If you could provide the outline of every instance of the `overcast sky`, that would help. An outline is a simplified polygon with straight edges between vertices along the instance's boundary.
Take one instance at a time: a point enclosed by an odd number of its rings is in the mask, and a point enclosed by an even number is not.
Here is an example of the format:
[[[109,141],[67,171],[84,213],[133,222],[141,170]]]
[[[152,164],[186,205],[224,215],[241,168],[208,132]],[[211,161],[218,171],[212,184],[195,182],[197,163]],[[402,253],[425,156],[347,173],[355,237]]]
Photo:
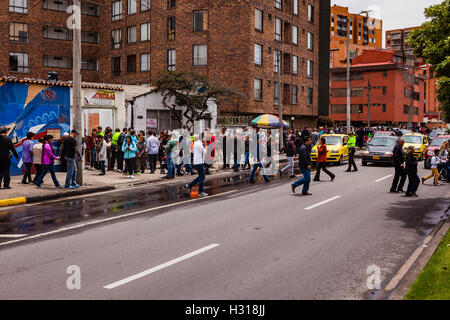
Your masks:
[[[383,47],[385,44],[384,38],[386,30],[418,26],[422,24],[425,20],[424,13],[425,8],[435,4],[442,3],[444,0],[331,0],[332,5],[336,4],[337,5],[348,7],[351,13],[357,13],[363,10],[374,10],[368,15],[377,18],[381,18],[383,21]]]

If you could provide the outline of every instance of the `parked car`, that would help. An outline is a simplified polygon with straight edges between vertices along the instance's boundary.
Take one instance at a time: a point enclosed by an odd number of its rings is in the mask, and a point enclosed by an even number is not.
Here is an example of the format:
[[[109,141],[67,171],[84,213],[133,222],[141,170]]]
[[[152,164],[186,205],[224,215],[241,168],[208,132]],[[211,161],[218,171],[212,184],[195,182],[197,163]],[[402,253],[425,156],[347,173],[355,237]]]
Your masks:
[[[342,165],[344,161],[348,160],[348,156],[347,143],[349,139],[349,136],[345,134],[325,134],[320,137],[325,137],[326,141],[327,151],[327,162],[336,163]],[[311,159],[313,163],[317,162],[318,154],[317,145],[312,148],[311,154]]]
[[[440,135],[445,135],[445,130],[433,130],[429,135],[429,139],[432,140],[436,137]]]
[[[425,150],[428,146],[428,138],[424,135],[420,133],[409,133],[407,134],[402,136],[402,138],[405,142],[403,148],[405,152],[409,146],[414,146],[415,151],[414,152],[414,157],[420,160],[425,160]]]
[[[399,138],[396,136],[388,136],[390,135],[382,136],[380,135],[372,138],[368,145],[367,149],[362,152],[362,165],[365,166],[370,162],[373,163],[382,163],[393,164],[393,150]]]
[[[441,148],[442,144],[446,141],[450,140],[450,135],[439,135],[432,140],[430,144],[426,149],[425,155],[424,168],[429,169],[431,168],[431,157],[434,156],[434,150],[439,149]]]

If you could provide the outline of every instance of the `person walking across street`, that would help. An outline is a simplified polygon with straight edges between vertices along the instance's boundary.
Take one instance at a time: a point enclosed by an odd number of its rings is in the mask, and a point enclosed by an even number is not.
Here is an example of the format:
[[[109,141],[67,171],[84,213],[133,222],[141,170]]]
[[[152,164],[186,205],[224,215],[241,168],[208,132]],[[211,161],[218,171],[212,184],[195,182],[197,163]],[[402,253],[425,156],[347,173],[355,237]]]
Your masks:
[[[394,148],[393,153],[393,160],[395,169],[395,173],[394,177],[390,191],[391,193],[395,193],[404,192],[403,189],[406,179],[406,174],[404,168],[404,160],[405,162],[403,150],[404,140],[400,138]]]
[[[291,185],[292,192],[295,193],[295,189],[303,184],[302,195],[313,195],[308,192],[311,179],[310,174],[312,167],[309,147],[311,144],[311,139],[308,135],[303,138],[303,143],[300,148],[299,153],[299,164],[301,172],[303,175],[303,177],[292,184]]]
[[[25,170],[24,175],[22,180],[22,184],[27,184],[32,182],[31,173],[31,171],[33,163],[33,144],[32,140],[35,133],[29,132],[27,134],[27,139],[23,142],[22,147],[22,161],[25,167]]]
[[[43,166],[42,171],[36,183],[36,188],[40,188],[43,179],[48,172],[50,172],[53,181],[55,185],[55,187],[59,188],[61,187],[57,179],[54,168],[54,160],[59,160],[60,158],[55,155],[55,151],[53,145],[52,146],[53,136],[51,135],[46,135],[44,138],[44,142],[42,152],[42,164]]]
[[[100,164],[100,168],[101,172],[100,171],[99,175],[102,176],[106,174],[105,169],[105,164],[107,160],[107,144],[105,140],[103,135],[99,134],[97,136],[97,141],[96,148],[97,158]]]
[[[351,169],[353,165],[353,171],[358,171],[355,160],[354,160],[356,149],[356,138],[352,131],[349,135],[350,135],[350,137],[347,144],[348,152],[348,158],[349,156],[348,165],[348,170],[347,168],[346,172],[350,172],[352,171]]]
[[[11,139],[7,135],[7,128],[1,128],[0,131],[0,188],[3,180],[4,189],[10,189],[10,160],[12,156],[11,152],[18,161],[19,157],[15,149]]]
[[[335,178],[335,175],[329,171],[326,167],[327,159],[327,152],[326,141],[325,137],[321,137],[319,146],[317,147],[318,151],[317,167],[315,176],[313,180],[316,181],[320,181],[320,171],[323,170],[326,174],[330,176],[332,182]]]
[[[255,146],[253,154],[254,163],[253,166],[250,176],[249,180],[250,184],[254,184],[254,177],[258,168],[260,168],[260,171],[266,183],[270,182],[270,181],[266,173],[265,167],[262,163],[263,156],[264,150],[264,140],[262,137],[260,132],[257,132],[255,136]]]
[[[190,183],[185,186],[191,191],[192,187],[198,184],[199,186],[199,197],[204,197],[209,195],[204,192],[205,173],[204,168],[204,161],[206,152],[203,144],[198,135],[194,136],[193,155],[193,164],[199,176]]]
[[[417,197],[417,196],[416,192],[418,188],[420,183],[420,179],[417,173],[418,162],[416,158],[414,156],[414,146],[409,146],[406,153],[405,162],[405,173],[407,174],[408,178],[408,184],[407,189],[405,195],[407,197]]]
[[[150,136],[147,140],[147,144],[146,149],[148,153],[149,157],[149,164],[151,173],[154,173],[156,169],[156,165],[159,151],[160,143],[160,141],[155,136],[154,132],[152,131],[151,130],[150,135]]]
[[[125,142],[123,143],[122,150],[124,153],[124,158],[126,163],[126,167],[128,171],[128,178],[133,179],[134,179],[134,177],[133,173],[137,172],[136,166],[137,166],[136,158],[136,154],[138,151],[136,144],[133,140],[131,136],[127,136]]]
[[[288,170],[290,171],[290,176],[291,178],[295,177],[294,172],[294,159],[296,152],[295,140],[295,136],[291,135],[288,143],[285,149],[286,151],[286,156],[288,161],[288,165],[283,168],[279,173],[280,177],[281,177],[284,172]]]
[[[431,159],[431,170],[432,170],[431,174],[427,176],[422,178],[422,185],[427,180],[434,177],[433,185],[438,185],[439,172],[438,171],[438,165],[443,161],[439,158],[439,154],[440,150],[439,149],[435,149],[434,151],[434,155]]]
[[[43,138],[42,138],[38,140],[38,141],[33,147],[33,165],[34,163],[36,169],[36,173],[33,179],[32,183],[35,184],[40,175],[42,171],[42,158]],[[42,180],[41,184],[44,182]]]
[[[71,135],[66,138],[64,142],[64,153],[60,156],[65,158],[67,166],[67,171],[65,183],[65,188],[75,189],[81,186],[76,182],[77,175],[77,170],[76,159],[81,157],[80,153],[77,146],[76,138],[78,134],[76,130],[72,130]]]

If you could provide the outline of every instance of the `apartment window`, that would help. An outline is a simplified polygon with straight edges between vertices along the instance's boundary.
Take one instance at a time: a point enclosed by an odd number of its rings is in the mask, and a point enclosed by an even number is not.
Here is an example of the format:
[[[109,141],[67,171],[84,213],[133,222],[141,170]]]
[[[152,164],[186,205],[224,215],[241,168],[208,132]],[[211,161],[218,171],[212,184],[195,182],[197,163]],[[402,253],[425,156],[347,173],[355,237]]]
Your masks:
[[[167,20],[167,30],[168,40],[175,40],[175,17],[169,17]]]
[[[254,79],[254,99],[257,100],[262,100],[262,79]]]
[[[294,85],[292,85],[291,98],[291,103],[293,104],[297,104],[298,102],[298,86]]]
[[[81,6],[81,14],[92,16],[97,16],[97,18],[100,14],[100,10],[98,5],[91,3],[82,3]]]
[[[135,0],[128,0],[128,11],[127,11],[129,15],[131,14],[135,14],[137,9],[137,1]]]
[[[176,1],[174,0],[167,0],[167,6],[168,8],[172,8],[175,7],[176,3]]]
[[[386,104],[382,104],[382,112],[386,112]]]
[[[28,54],[26,53],[20,53],[10,52],[9,63],[9,71],[16,72],[29,72],[29,67]]]
[[[255,8],[255,29],[262,32],[263,30],[263,11],[259,9]]]
[[[91,43],[98,44],[99,42],[99,34],[96,32],[86,31],[82,30],[81,35],[81,41],[85,43]]]
[[[150,53],[144,53],[146,54],[141,54],[140,59],[140,71],[150,71]]]
[[[130,43],[135,43],[137,39],[136,33],[137,35],[137,30],[136,26],[129,26],[127,29],[127,42]]]
[[[141,12],[147,11],[150,10],[150,0],[141,0],[140,8]]]
[[[112,21],[122,20],[122,1],[120,0],[121,1],[116,1],[112,3]]]
[[[9,10],[10,12],[23,13],[27,13],[28,11],[28,0],[9,0]]]
[[[83,70],[98,71],[98,60],[94,59],[90,59],[86,60],[82,60],[81,65],[81,69]]]
[[[387,71],[383,71],[383,78],[386,78],[387,76]]]
[[[121,47],[122,39],[122,29],[114,29],[116,30],[112,30],[112,48],[115,49],[119,48]]]
[[[388,87],[384,86],[383,85],[382,90],[383,95],[386,95],[387,93],[387,88]]]
[[[121,57],[115,57],[113,58],[112,59],[112,72],[113,76],[120,76],[121,74],[122,65],[121,62]]]
[[[298,44],[298,27],[296,26],[292,26],[292,43],[296,45]]]
[[[281,51],[275,49],[274,52],[274,72],[277,73],[281,71],[281,59],[282,54]]]
[[[176,53],[175,49],[169,49],[168,52],[167,63],[169,72],[170,71],[175,71],[176,57]]]
[[[292,74],[298,74],[298,57],[296,56],[292,56]]]
[[[313,76],[313,61],[308,60],[307,63],[307,76],[308,78],[312,78]]]
[[[274,0],[274,4],[275,8],[280,9],[281,11],[282,7],[282,0]]]
[[[150,87],[151,86],[150,83],[141,83],[140,85],[143,87]]]
[[[261,66],[262,64],[262,45],[254,43],[254,63],[257,65]]]
[[[298,0],[293,0],[292,5],[293,9],[293,13],[294,15],[298,15],[299,13]]]
[[[57,68],[65,68],[69,69],[72,68],[72,57],[62,56],[54,56],[44,55],[43,58],[43,65],[44,67]]]
[[[312,33],[308,32],[307,45],[307,49],[313,51],[314,49],[314,35]]]
[[[136,55],[131,55],[127,56],[127,73],[135,73],[136,71]]]
[[[279,85],[277,82],[274,82],[274,104],[278,104],[280,103],[280,99],[279,94],[280,94]]]
[[[310,5],[308,5],[308,21],[310,22],[314,22],[314,6]]]
[[[193,26],[194,32],[200,32],[208,30],[208,11],[194,11],[193,16]]]
[[[313,88],[307,88],[307,104],[308,106],[312,106],[313,104]]]
[[[45,9],[61,11],[66,12],[68,7],[69,7],[69,1],[67,0],[44,0],[43,4],[43,8]]]
[[[150,40],[150,29],[151,31],[150,23],[145,23],[140,25],[140,41],[146,41]]]
[[[207,65],[207,45],[194,45],[193,48],[193,65],[196,66],[202,66]]]
[[[44,26],[43,29],[43,37],[47,39],[62,40],[66,40],[71,41],[73,38],[73,33],[68,29],[63,28],[59,28]]]
[[[9,40],[11,41],[24,43],[28,43],[28,24],[18,23],[10,23],[9,36]]]
[[[275,18],[274,25],[274,39],[280,41],[282,40],[282,20],[278,18]]]

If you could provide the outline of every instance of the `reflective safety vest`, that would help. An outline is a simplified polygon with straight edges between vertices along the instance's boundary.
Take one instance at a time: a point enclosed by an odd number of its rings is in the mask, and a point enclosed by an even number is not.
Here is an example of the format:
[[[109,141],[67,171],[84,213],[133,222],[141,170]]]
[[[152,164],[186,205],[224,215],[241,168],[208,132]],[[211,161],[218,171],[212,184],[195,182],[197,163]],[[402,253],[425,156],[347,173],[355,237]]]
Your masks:
[[[120,132],[115,132],[112,137],[112,144],[117,146],[118,144],[118,140],[121,134]]]
[[[348,148],[348,149],[355,148],[356,146],[356,138],[357,137],[353,136],[351,137],[350,137],[347,144]]]

